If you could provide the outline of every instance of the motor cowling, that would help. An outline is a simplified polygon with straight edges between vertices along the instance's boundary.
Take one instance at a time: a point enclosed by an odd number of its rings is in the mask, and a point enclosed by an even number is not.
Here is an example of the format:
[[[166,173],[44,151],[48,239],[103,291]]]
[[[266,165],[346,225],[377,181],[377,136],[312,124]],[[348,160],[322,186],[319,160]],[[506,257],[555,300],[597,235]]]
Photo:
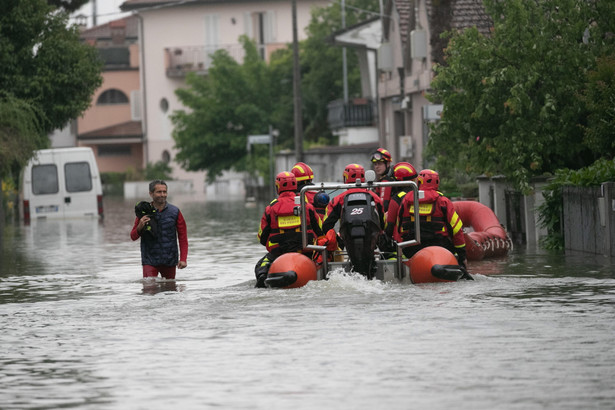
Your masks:
[[[374,265],[374,251],[377,245],[377,241],[380,234],[380,218],[373,197],[367,192],[348,193],[344,199],[344,204],[342,214],[340,220],[340,235],[346,247],[353,270],[366,276],[371,279],[373,276],[372,268]]]

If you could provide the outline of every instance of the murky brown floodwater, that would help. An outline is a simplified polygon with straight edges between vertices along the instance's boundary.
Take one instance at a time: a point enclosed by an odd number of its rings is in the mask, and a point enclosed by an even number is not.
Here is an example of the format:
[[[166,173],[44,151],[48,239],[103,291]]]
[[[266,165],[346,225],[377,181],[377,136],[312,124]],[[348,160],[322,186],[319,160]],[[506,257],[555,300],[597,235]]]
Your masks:
[[[138,242],[130,242],[134,201],[105,198],[105,221],[41,221],[28,226],[4,226],[0,253],[0,409],[149,409],[188,408],[262,409],[410,409],[615,409],[615,348],[615,276],[612,262],[598,256],[574,257],[544,254],[517,249],[505,259],[481,261],[468,266],[477,280],[463,283],[419,285],[388,284],[336,273],[329,281],[314,282],[303,288],[287,290],[254,289],[253,266],[264,251],[255,238],[264,204],[250,208],[241,203],[178,203],[188,222],[190,244],[189,267],[179,272],[175,283],[142,283]]]

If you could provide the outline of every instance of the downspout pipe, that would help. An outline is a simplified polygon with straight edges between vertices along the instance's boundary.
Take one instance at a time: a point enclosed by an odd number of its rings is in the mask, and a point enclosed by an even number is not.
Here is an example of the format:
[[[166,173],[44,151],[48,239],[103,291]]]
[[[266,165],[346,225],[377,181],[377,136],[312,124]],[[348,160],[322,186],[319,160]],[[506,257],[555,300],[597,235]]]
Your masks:
[[[140,79],[141,95],[142,99],[141,103],[142,111],[142,118],[143,148],[143,152],[144,168],[149,162],[149,151],[147,133],[147,110],[146,83],[145,79],[146,75],[144,32],[144,25],[143,16],[137,12],[135,14],[139,21],[139,45],[140,65],[139,69],[140,75]]]

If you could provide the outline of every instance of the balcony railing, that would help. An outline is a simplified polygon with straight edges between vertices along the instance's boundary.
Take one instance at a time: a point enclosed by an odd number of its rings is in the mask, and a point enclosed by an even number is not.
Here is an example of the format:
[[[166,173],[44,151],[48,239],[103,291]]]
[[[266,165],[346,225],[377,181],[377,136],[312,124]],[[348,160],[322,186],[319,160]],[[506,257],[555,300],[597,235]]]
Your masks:
[[[238,43],[237,44],[210,46],[182,46],[165,48],[165,62],[166,72],[168,77],[184,77],[189,72],[196,72],[200,74],[206,74],[212,63],[212,54],[221,49],[226,50],[229,55],[238,62],[242,64],[245,55],[245,51],[242,45]],[[272,52],[285,46],[283,43],[271,43],[258,46],[260,56],[268,61]]]
[[[215,46],[188,46],[165,48],[165,63],[167,76],[172,77],[184,77],[189,72],[193,71],[205,74],[211,65],[212,59],[212,54],[219,49],[225,49],[229,55],[239,61],[243,58],[244,50],[240,44],[234,44],[234,45],[214,47]]]
[[[374,100],[367,98],[358,98],[350,100],[346,103],[342,100],[337,100],[333,101],[328,104],[328,123],[331,130],[336,130],[350,127],[371,126],[375,125],[376,113],[376,106]]]

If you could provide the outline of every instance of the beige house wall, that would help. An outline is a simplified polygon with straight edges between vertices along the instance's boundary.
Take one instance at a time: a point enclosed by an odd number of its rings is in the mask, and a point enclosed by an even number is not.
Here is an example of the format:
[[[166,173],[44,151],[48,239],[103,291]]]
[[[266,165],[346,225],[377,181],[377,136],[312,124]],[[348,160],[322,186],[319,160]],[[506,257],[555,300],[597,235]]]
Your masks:
[[[399,23],[401,18],[394,7],[391,15],[388,19],[389,25],[388,42],[391,48],[391,52],[392,60],[388,70],[381,71],[378,84],[378,93],[380,100],[380,120],[379,124],[380,144],[391,152],[392,157],[395,162],[399,161],[399,155],[398,136],[395,129],[395,111],[399,109],[401,88],[400,78],[398,69],[404,66],[402,47]]]
[[[427,35],[427,57],[420,59],[410,59],[410,37],[406,39],[406,50],[402,48],[399,23],[401,17],[393,7],[389,37],[394,58],[394,69],[390,72],[381,73],[379,84],[379,93],[381,105],[381,117],[380,130],[382,143],[391,151],[395,161],[405,160],[412,163],[417,169],[423,169],[424,137],[423,107],[432,103],[425,98],[425,94],[428,90],[433,76],[431,54],[429,50],[430,38],[429,26],[425,0],[417,0],[415,12],[417,21],[416,28],[425,30]],[[400,154],[400,136],[412,136],[412,156],[403,158]],[[403,90],[406,95],[401,94],[401,82],[398,67],[405,67],[403,82]],[[398,128],[399,122],[403,122],[403,134]]]

